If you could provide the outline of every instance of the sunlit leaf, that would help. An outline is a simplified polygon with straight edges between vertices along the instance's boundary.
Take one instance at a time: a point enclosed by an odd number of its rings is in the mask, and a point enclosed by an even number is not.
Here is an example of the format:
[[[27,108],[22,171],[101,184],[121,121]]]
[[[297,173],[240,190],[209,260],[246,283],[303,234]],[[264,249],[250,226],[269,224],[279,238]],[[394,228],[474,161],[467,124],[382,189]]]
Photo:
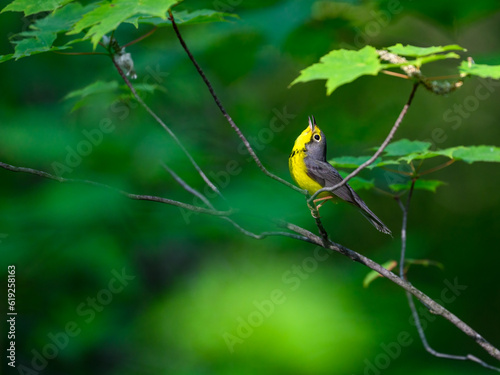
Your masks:
[[[401,43],[396,44],[396,45],[386,48],[389,51],[398,55],[414,57],[421,57],[439,53],[453,50],[458,51],[465,51],[467,50],[457,44],[451,45],[442,46],[422,47],[418,47],[410,45],[403,46]]]
[[[364,75],[377,75],[382,68],[379,60],[379,56],[375,48],[370,46],[365,46],[363,49],[356,51],[342,49],[338,50],[334,50],[321,58],[319,63],[314,64],[301,71],[300,76],[293,81],[290,86],[300,82],[307,82],[320,79],[326,79],[327,95],[329,95],[338,87],[344,84],[351,82]]]
[[[73,3],[67,5],[62,8],[56,10],[44,18],[37,20],[34,24],[30,26],[30,29],[17,35],[25,38],[15,42],[15,52],[12,57],[17,59],[35,54],[51,51],[55,51],[70,48],[70,45],[83,39],[75,39],[61,46],[52,46],[58,34],[67,31],[84,14],[93,8],[93,5],[83,7],[78,3]]]
[[[459,68],[459,71],[466,74],[478,76],[483,78],[487,78],[500,79],[500,65],[473,64],[470,67],[468,61],[462,61],[462,62]]]
[[[500,162],[500,149],[499,147],[480,145],[482,146],[457,147],[454,151],[452,155],[453,159],[462,160],[468,163],[479,162]]]
[[[136,15],[146,15],[158,17],[165,19],[167,18],[167,11],[174,5],[180,1],[176,0],[162,0],[164,1],[150,0],[135,1],[129,0],[114,0],[111,2],[104,2],[95,9],[85,14],[80,21],[77,22],[72,30],[68,34],[76,34],[88,28],[84,38],[90,38],[95,50],[97,45],[104,35],[114,30],[123,22]]]
[[[461,160],[468,163],[479,162],[500,162],[500,147],[492,146],[480,145],[482,146],[461,146],[448,148],[446,149],[430,151],[424,150],[421,152],[414,152],[399,158],[398,161],[410,163],[411,161],[416,160],[433,158],[439,156],[444,156],[450,158],[448,159]]]
[[[365,277],[363,281],[363,286],[366,288],[376,279],[379,277],[384,277],[377,272],[373,270],[371,270]],[[394,260],[390,260],[382,264],[383,267],[390,271],[396,267],[398,262]]]
[[[75,0],[46,0],[42,1],[24,0],[15,0],[0,11],[2,13],[7,11],[11,11],[24,12],[24,15],[27,16],[41,12],[54,10]]]

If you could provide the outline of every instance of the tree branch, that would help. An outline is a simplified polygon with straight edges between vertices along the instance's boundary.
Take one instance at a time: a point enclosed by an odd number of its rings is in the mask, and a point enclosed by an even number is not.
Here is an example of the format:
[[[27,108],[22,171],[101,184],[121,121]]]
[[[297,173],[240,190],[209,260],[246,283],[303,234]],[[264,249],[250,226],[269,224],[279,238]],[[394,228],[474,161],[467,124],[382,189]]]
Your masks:
[[[90,185],[108,189],[114,191],[131,199],[138,200],[152,201],[175,206],[188,210],[215,216],[225,216],[230,215],[233,211],[220,211],[213,209],[209,209],[188,204],[169,199],[156,196],[132,194],[110,186],[98,182],[80,179],[70,179],[56,176],[46,172],[30,168],[20,167],[15,166],[1,162],[0,163],[0,167],[15,172],[22,172],[31,174],[61,182],[78,183]]]
[[[382,144],[374,154],[371,158],[362,164],[352,172],[344,179],[339,183],[331,187],[326,187],[318,190],[309,198],[309,202],[312,202],[320,193],[325,192],[332,192],[337,189],[343,186],[352,178],[359,174],[359,172],[374,162],[378,157],[384,150],[388,145],[394,136],[406,114],[411,104],[417,88],[419,83],[415,83],[413,87],[408,100],[390,131],[388,135]]]
[[[423,303],[429,310],[433,314],[442,316],[449,321],[465,334],[470,337],[490,355],[500,361],[500,351],[485,339],[478,333],[455,315],[405,280],[363,255],[334,242],[329,241],[327,248],[340,253],[346,256],[354,261],[364,265],[380,274],[410,293]],[[280,225],[288,229],[308,238],[313,243],[322,247],[323,239],[318,236],[305,229],[282,221]]]
[[[469,360],[477,363],[486,368],[500,372],[500,368],[495,367],[490,365],[478,358],[470,354],[464,356],[447,354],[436,351],[429,345],[418,313],[414,303],[412,294],[407,290],[405,291],[410,309],[420,338],[425,349],[429,353],[437,357],[455,360]],[[416,179],[414,178],[408,193],[406,205],[402,204],[400,197],[395,197],[403,213],[401,235],[401,255],[399,268],[400,278],[409,283],[404,269],[407,238],[407,222],[410,203],[414,189]]]
[[[264,173],[269,177],[305,195],[307,193],[303,190],[274,174],[268,171],[264,166],[258,157],[250,144],[244,135],[227,112],[216,94],[210,82],[190,51],[181,35],[171,11],[169,11],[170,18],[174,30],[180,43],[182,46],[206,85],[216,104],[221,112],[237,135],[242,141],[250,155],[261,170]]]

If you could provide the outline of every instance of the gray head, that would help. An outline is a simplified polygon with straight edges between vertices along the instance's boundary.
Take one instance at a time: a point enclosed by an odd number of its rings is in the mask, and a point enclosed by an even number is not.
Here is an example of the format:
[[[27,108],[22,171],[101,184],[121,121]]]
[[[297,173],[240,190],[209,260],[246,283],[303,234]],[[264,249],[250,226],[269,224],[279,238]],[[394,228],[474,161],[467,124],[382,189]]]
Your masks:
[[[323,132],[319,128],[316,124],[314,116],[310,116],[309,119],[309,128],[310,130],[308,140],[305,144],[308,156],[314,159],[322,161],[326,161],[326,153],[327,149],[326,138]]]

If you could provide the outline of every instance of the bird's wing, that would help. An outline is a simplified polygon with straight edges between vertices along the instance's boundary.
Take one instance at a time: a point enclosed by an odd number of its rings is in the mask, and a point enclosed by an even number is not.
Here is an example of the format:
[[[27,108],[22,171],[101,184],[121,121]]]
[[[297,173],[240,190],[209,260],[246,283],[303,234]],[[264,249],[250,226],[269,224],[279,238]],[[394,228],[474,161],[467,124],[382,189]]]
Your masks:
[[[335,168],[325,161],[320,161],[306,157],[304,161],[307,167],[307,171],[308,175],[322,186],[327,187],[331,187],[341,182],[343,179]],[[351,187],[346,183],[345,185],[332,192],[345,201],[358,207],[363,215],[381,232],[391,235],[391,231],[368,207],[365,203]]]
[[[335,168],[327,162],[317,160],[305,157],[304,161],[306,165],[308,175],[322,186],[325,187],[331,187],[341,182],[343,179]],[[348,202],[360,206],[359,201],[361,200],[349,185],[347,184],[333,191],[333,194]]]

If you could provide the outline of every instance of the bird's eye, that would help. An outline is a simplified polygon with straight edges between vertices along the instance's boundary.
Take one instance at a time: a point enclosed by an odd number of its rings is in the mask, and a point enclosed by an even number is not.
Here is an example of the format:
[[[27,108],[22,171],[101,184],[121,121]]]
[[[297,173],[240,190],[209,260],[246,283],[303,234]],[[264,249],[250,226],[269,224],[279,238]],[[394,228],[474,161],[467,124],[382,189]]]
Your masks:
[[[319,141],[320,139],[320,135],[316,134],[313,136],[314,140]]]

